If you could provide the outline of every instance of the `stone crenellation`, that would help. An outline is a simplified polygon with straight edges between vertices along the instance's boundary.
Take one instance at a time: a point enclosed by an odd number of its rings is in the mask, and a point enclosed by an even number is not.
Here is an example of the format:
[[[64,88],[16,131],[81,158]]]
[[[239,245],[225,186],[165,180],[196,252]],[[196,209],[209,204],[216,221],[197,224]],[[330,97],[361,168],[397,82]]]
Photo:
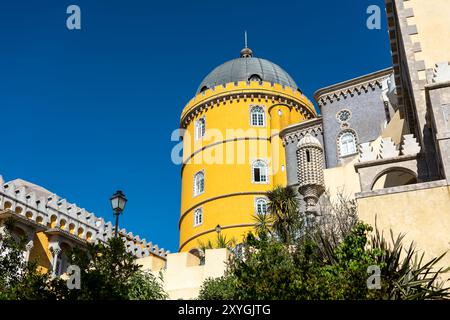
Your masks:
[[[55,194],[49,192],[43,189],[34,189],[21,180],[15,180],[10,182],[4,183],[0,186],[0,208],[4,210],[9,210],[40,225],[46,226],[53,223],[55,225],[49,228],[61,230],[73,235],[86,242],[105,242],[114,236],[114,225],[110,222],[106,222],[102,217],[97,217],[92,213],[71,203]],[[125,229],[121,229],[119,233],[126,245],[127,251],[132,253],[138,257],[144,257],[152,254],[165,258],[169,252],[149,242],[130,232]]]
[[[382,138],[378,147],[372,142],[361,143],[359,146],[359,157],[358,161],[361,162],[373,161],[379,159],[386,159],[393,158],[397,157],[401,155],[417,155],[421,150],[420,146],[413,134],[408,134],[403,136],[401,145],[396,145],[393,140],[389,137]]]

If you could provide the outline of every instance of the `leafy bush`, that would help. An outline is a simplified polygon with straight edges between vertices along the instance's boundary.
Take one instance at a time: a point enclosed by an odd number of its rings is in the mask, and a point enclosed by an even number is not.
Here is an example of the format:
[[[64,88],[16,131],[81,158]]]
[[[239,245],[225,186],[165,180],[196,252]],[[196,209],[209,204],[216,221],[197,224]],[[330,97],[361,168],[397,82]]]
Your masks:
[[[49,274],[38,270],[36,263],[25,261],[23,253],[25,249],[25,239],[17,239],[8,230],[12,230],[12,223],[8,223],[8,229],[0,240],[0,299],[23,300],[49,299],[70,300],[105,300],[109,299],[122,300],[132,299],[137,300],[166,299],[167,295],[156,277],[149,273],[141,271],[134,256],[126,250],[123,240],[119,238],[112,238],[105,244],[101,243],[88,245],[87,248],[75,248],[67,253],[70,263],[79,267],[81,272],[81,288],[69,290],[66,281],[58,277],[53,277]]]
[[[333,216],[324,216],[307,229],[292,216],[292,212],[286,213],[282,210],[294,211],[290,197],[294,197],[292,192],[278,188],[274,191],[276,196],[269,197],[270,201],[280,201],[284,203],[272,203],[268,206],[277,213],[270,211],[267,217],[260,215],[255,218],[257,222],[256,235],[249,233],[237,252],[228,260],[225,276],[215,279],[207,279],[201,287],[199,299],[248,299],[263,300],[284,299],[288,300],[329,299],[445,299],[449,297],[449,288],[445,288],[442,279],[447,269],[437,269],[437,263],[442,259],[443,255],[423,263],[424,255],[419,256],[412,243],[405,252],[402,242],[403,236],[394,237],[391,231],[391,245],[377,229],[372,236],[372,227],[357,221],[356,204],[341,197],[337,205],[329,207]],[[380,286],[376,288],[369,287],[371,272],[371,265],[380,270]]]

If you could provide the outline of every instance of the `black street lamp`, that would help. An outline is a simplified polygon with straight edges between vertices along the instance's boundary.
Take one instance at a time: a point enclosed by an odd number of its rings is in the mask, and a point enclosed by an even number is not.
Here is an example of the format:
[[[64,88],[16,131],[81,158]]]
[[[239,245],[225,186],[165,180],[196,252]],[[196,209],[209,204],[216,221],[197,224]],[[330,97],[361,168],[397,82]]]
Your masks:
[[[127,200],[125,196],[122,191],[118,190],[113,195],[110,199],[113,211],[113,213],[115,217],[115,232],[114,237],[117,237],[118,233],[118,229],[119,215],[123,213]]]

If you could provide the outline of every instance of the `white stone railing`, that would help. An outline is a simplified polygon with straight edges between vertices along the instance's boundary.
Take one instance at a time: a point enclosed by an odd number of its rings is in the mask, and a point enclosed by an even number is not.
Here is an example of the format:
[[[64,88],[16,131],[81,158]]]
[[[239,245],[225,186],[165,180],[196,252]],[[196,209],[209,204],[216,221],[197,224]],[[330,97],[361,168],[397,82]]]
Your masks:
[[[109,239],[114,236],[114,230],[112,223],[98,217],[75,204],[68,203],[66,199],[62,199],[55,194],[45,195],[38,196],[38,193],[28,190],[24,185],[15,185],[14,181],[0,185],[0,209],[10,209],[10,210],[44,226],[50,224],[56,228],[69,232],[81,239],[90,242],[100,241],[105,242]],[[143,257],[153,254],[165,258],[169,252],[143,239],[122,228],[119,233],[126,245],[127,251],[132,253],[138,257]]]
[[[407,134],[409,135],[404,135],[401,143],[398,147],[390,137],[382,138],[379,146],[372,142],[363,143],[359,145],[359,162],[373,161],[379,159],[383,159],[394,158],[403,155],[417,155],[421,150],[420,146],[413,134]]]

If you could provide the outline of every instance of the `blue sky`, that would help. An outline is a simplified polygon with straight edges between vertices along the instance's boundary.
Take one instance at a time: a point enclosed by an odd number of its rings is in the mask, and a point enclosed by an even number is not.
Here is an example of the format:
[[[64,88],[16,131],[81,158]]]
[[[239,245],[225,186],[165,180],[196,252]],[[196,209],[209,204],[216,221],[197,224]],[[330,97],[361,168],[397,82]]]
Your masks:
[[[243,44],[243,31],[248,30],[249,44],[256,56],[273,61],[287,70],[310,100],[318,88],[391,66],[391,59],[382,0],[303,1],[208,1],[204,0],[166,1],[109,0],[31,1],[16,0],[0,2],[0,118],[2,122],[0,172],[6,181],[19,177],[40,185],[106,219],[113,219],[108,198],[117,189],[123,190],[130,201],[119,225],[171,251],[178,249],[178,222],[180,203],[180,167],[171,163],[170,152],[175,143],[170,141],[171,132],[177,128],[181,110],[194,93],[204,76],[219,64],[238,56]],[[383,10],[382,30],[366,29],[367,7],[377,3]],[[69,31],[66,27],[66,7],[76,3],[81,9],[81,30]]]

